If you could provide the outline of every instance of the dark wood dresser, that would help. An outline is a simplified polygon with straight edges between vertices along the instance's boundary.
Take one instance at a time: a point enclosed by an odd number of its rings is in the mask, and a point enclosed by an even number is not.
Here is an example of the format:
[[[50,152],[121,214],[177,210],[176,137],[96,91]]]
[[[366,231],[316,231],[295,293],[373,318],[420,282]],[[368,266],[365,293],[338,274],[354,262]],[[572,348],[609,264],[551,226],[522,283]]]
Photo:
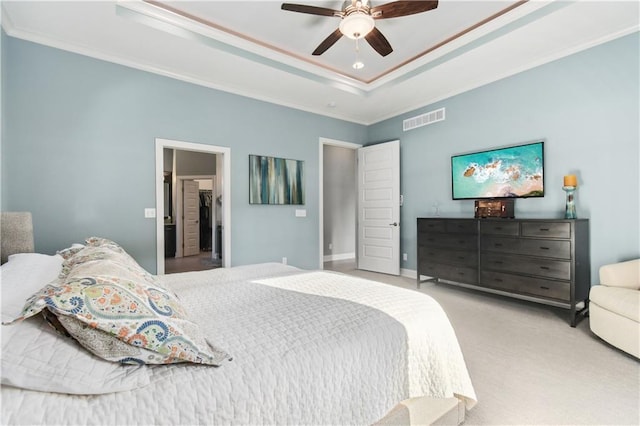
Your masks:
[[[570,309],[570,325],[575,328],[578,318],[588,310],[588,297],[591,281],[590,273],[589,224],[587,219],[474,219],[436,218],[417,218],[417,282],[447,280],[477,289]],[[422,276],[430,277],[423,281]]]

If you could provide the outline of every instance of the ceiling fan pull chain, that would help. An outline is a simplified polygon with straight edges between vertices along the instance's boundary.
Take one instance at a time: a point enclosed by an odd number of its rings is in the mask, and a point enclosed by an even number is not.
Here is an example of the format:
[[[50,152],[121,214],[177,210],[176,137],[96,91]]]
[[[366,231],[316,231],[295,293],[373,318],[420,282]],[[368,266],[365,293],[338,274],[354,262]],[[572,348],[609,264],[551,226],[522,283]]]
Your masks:
[[[353,68],[357,70],[363,68],[364,66],[363,61],[362,63],[359,59],[359,38],[355,38],[355,61],[353,65]]]

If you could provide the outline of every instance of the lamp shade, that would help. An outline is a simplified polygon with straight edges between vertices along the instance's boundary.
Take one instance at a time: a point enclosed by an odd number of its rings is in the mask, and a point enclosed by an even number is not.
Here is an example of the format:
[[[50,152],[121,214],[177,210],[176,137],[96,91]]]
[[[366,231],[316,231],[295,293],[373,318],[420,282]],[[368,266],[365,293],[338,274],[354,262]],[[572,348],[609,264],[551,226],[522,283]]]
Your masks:
[[[368,14],[360,12],[356,12],[344,17],[340,23],[339,28],[342,34],[351,39],[357,39],[365,37],[374,27],[374,19]]]

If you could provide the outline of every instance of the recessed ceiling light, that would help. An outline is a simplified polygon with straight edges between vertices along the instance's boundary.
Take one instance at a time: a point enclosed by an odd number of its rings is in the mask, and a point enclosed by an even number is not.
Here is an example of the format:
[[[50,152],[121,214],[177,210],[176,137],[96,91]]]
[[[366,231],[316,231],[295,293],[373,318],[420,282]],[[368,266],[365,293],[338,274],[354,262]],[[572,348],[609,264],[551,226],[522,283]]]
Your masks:
[[[353,68],[357,70],[362,69],[364,67],[364,63],[361,62],[361,61],[357,61],[352,64]]]

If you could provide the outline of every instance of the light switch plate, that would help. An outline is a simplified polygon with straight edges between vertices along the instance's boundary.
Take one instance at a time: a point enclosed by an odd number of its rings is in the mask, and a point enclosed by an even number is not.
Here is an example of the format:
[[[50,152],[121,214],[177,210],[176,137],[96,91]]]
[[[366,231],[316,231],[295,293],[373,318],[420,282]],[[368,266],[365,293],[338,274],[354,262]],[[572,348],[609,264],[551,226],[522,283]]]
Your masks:
[[[144,213],[144,217],[147,218],[155,218],[156,216],[156,209],[154,208],[145,208]]]
[[[295,216],[298,217],[305,217],[307,216],[307,212],[306,209],[296,209]]]

